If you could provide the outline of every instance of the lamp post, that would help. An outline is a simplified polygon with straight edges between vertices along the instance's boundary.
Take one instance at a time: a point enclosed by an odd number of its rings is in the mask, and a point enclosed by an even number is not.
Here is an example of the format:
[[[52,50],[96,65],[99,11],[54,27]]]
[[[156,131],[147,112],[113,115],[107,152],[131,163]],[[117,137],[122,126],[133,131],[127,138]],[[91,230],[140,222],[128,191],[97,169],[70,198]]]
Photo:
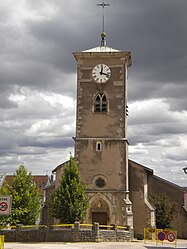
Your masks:
[[[184,168],[183,169],[184,173],[187,174],[187,167],[186,167]]]

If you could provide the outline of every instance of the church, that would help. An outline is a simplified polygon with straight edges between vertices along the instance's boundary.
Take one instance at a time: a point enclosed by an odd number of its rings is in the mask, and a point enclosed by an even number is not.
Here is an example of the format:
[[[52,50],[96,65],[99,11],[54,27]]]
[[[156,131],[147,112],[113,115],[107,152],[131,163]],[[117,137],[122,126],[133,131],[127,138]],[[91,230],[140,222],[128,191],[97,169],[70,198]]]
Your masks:
[[[128,149],[129,145],[128,138],[128,89],[127,85],[128,75],[128,70],[132,63],[131,55],[131,51],[123,51],[114,49],[106,45],[106,35],[103,31],[101,34],[101,45],[97,47],[82,51],[73,53],[77,63],[77,101],[76,124],[76,136],[73,138],[75,142],[75,162],[77,163],[80,173],[82,182],[87,186],[86,191],[89,198],[89,207],[86,213],[85,222],[87,224],[97,222],[104,225],[115,224],[123,226],[128,226],[132,234],[143,233],[144,227],[155,227],[155,208],[150,201],[150,197],[158,193],[165,193],[170,200],[177,203],[178,214],[174,222],[174,229],[178,231],[178,236],[182,238],[187,238],[187,194],[183,188],[154,175],[153,170],[129,159],[128,154]],[[56,174],[56,180],[50,187],[46,189],[46,193],[58,187],[62,176],[64,163],[55,168],[52,173]],[[43,221],[44,224],[50,221]]]

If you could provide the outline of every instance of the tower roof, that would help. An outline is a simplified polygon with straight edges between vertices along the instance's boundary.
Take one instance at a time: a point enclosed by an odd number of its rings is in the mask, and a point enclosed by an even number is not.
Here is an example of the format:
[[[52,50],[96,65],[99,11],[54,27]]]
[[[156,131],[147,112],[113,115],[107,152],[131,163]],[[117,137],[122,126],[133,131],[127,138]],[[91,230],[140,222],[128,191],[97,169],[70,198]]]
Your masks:
[[[112,55],[112,57],[121,58],[125,58],[128,62],[128,64],[129,68],[132,64],[131,56],[131,52],[129,51],[125,51],[114,49],[110,47],[101,45],[101,46],[96,47],[88,49],[83,51],[75,52],[73,54],[76,60],[78,61],[79,59],[82,60],[82,58],[90,58],[94,57],[95,58],[99,56],[101,56],[101,58],[105,57],[106,58],[111,58]]]
[[[95,47],[87,50],[81,51],[84,52],[120,52],[120,50],[114,49],[110,47],[104,46],[97,46],[99,47]]]
[[[101,41],[101,45],[97,47],[92,48],[82,51],[84,54],[84,52],[86,53],[90,53],[94,52],[98,53],[103,52],[109,52],[107,53],[114,52],[123,52],[120,50],[114,49],[110,47],[109,48],[106,44],[106,38],[107,34],[105,32],[105,16],[104,11],[105,7],[110,6],[110,4],[104,2],[104,1],[101,3],[96,5],[102,7],[103,11],[102,20],[102,24]]]
[[[87,50],[81,51],[84,52],[120,52],[120,50],[114,49],[110,47],[106,46],[106,34],[107,33],[103,32],[101,34],[101,46],[95,47]]]

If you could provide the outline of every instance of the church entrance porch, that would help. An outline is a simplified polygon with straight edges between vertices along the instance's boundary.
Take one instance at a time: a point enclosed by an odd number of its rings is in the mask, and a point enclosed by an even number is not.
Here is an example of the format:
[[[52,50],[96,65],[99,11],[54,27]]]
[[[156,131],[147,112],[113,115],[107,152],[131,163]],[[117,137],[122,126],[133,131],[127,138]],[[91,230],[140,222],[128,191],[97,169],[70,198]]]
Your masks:
[[[89,201],[90,207],[87,211],[86,220],[86,222],[94,224],[93,223],[95,222],[105,226],[111,224],[112,220],[111,219],[111,203],[105,195],[99,193],[97,194],[94,193],[90,195],[90,199]]]

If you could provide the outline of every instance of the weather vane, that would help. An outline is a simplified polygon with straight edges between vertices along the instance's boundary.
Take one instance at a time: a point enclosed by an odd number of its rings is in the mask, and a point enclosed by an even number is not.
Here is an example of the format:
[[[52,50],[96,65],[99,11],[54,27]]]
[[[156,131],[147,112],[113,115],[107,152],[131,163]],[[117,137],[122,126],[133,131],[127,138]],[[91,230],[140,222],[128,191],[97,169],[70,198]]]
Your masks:
[[[104,9],[106,6],[110,6],[110,4],[108,4],[103,1],[102,3],[96,5],[103,8],[102,23],[102,31],[101,38],[102,36],[101,46],[106,46],[106,40],[105,39],[106,35],[104,31],[105,29],[105,16]]]

